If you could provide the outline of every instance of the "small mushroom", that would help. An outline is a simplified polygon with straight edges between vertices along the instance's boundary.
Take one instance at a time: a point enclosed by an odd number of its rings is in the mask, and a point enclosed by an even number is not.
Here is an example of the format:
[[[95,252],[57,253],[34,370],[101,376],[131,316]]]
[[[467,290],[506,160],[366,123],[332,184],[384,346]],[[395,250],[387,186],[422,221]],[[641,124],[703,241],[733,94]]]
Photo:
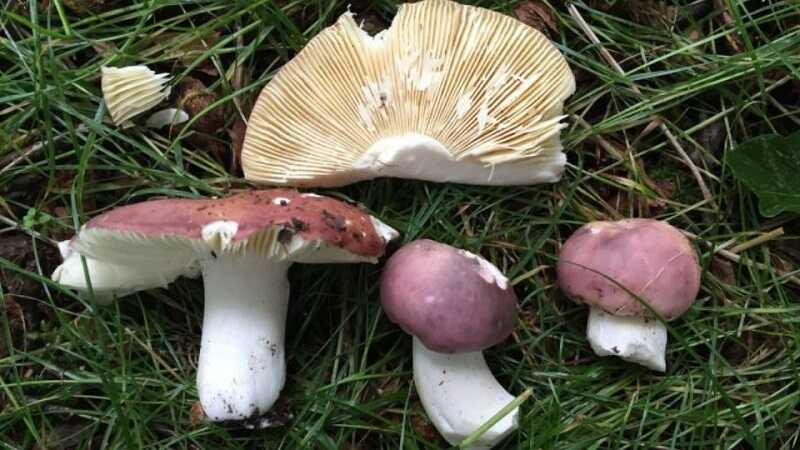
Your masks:
[[[284,335],[289,293],[287,270],[292,263],[374,262],[382,255],[387,242],[398,235],[394,230],[359,209],[327,197],[305,194],[290,190],[277,189],[251,192],[220,199],[172,199],[148,201],[114,209],[89,221],[71,241],[64,262],[53,274],[54,280],[74,289],[87,290],[87,277],[104,298],[167,284],[179,276],[201,271],[205,288],[205,308],[197,377],[197,386],[202,408],[211,421],[244,421],[251,426],[266,426],[262,418],[278,397],[285,380]],[[87,272],[83,271],[81,256],[85,257]]]
[[[334,25],[322,31],[293,59],[287,63],[263,89],[249,119],[241,157],[246,178],[267,184],[305,186],[338,186],[378,177],[393,177],[487,185],[533,184],[560,180],[566,160],[558,134],[564,127],[563,101],[575,90],[575,81],[565,58],[543,34],[516,19],[490,10],[446,0],[427,0],[401,5],[389,29],[372,36],[359,27],[351,12],[342,15]],[[312,89],[315,95],[299,95]]]
[[[483,357],[483,350],[504,340],[512,331],[516,317],[516,296],[508,281],[496,267],[478,255],[429,240],[417,240],[403,247],[388,260],[382,274],[380,292],[382,304],[389,318],[413,337],[413,367],[415,384],[421,401],[433,424],[450,444],[457,445],[514,399],[494,378]],[[518,409],[514,409],[479,438],[472,449],[489,449],[518,426]]]
[[[691,306],[699,291],[701,273],[696,252],[686,237],[674,227],[664,222],[650,219],[628,219],[615,222],[592,222],[580,228],[565,242],[559,254],[557,266],[558,282],[564,293],[573,300],[590,306],[587,336],[593,351],[600,356],[614,355],[657,371],[666,371],[667,330],[662,320],[668,321],[679,317]]]

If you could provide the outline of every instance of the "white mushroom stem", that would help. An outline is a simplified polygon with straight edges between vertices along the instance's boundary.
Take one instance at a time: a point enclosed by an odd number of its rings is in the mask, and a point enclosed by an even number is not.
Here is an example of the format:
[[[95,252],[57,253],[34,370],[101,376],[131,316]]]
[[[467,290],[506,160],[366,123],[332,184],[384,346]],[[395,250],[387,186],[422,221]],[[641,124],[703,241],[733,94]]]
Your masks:
[[[202,261],[202,268],[205,291],[205,305],[200,353],[198,364],[197,384],[200,401],[207,416],[213,421],[241,420],[248,419],[253,426],[264,426],[268,423],[259,423],[259,416],[269,411],[277,399],[285,381],[284,339],[289,293],[287,274],[290,262],[276,262],[264,256],[252,255],[238,256],[224,255]]]
[[[587,327],[587,337],[594,352],[599,356],[617,356],[627,361],[637,363],[654,370],[664,372],[666,368],[665,356],[667,341],[667,333],[665,325],[657,320],[646,320],[634,317],[617,317],[599,308],[591,307]]]
[[[413,364],[415,385],[424,408],[435,427],[450,444],[458,445],[490,418],[516,398],[500,385],[491,372],[481,352],[446,354],[435,352],[428,349],[415,337],[413,341]],[[488,449],[492,447],[517,428],[519,411],[515,408],[481,436],[470,449]]]

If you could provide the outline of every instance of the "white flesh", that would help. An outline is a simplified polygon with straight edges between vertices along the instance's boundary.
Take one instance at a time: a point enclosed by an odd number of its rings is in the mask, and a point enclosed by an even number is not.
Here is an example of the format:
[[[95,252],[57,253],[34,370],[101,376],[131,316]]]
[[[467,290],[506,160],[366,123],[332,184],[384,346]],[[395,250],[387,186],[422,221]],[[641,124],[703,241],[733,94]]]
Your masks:
[[[284,336],[289,294],[287,271],[291,263],[270,261],[267,257],[254,255],[244,256],[224,255],[201,262],[205,291],[205,307],[197,379],[198,394],[204,411],[212,421],[253,419],[257,421],[259,415],[266,413],[277,399],[285,381]]]
[[[413,341],[413,365],[415,385],[424,408],[436,428],[451,445],[458,445],[481,425],[514,399],[498,382],[492,374],[481,352],[475,352],[452,354],[443,354],[429,350],[415,337]],[[480,437],[470,449],[489,449],[518,427],[519,411],[517,407]]]
[[[358,178],[391,177],[418,179],[439,182],[449,182],[486,185],[523,185],[559,181],[567,158],[560,152],[548,158],[533,158],[490,165],[468,158],[457,160],[437,141],[426,136],[412,135],[382,139],[373,145],[354,165],[354,169],[361,171],[364,175]]]
[[[54,271],[51,278],[56,282],[84,293],[88,292],[87,273],[95,296],[95,301],[100,304],[110,304],[114,297],[121,297],[141,290],[164,287],[182,275],[191,275],[192,270],[182,263],[171,266],[167,265],[129,265],[105,261],[101,262],[93,258],[85,257],[86,265],[86,273],[81,260],[81,255],[76,252],[61,252],[67,256],[63,262]]]
[[[627,361],[636,363],[657,371],[664,372],[666,368],[665,356],[667,341],[667,333],[665,325],[657,320],[645,320],[633,317],[618,317],[606,312],[599,308],[591,307],[587,327],[587,337],[594,352],[599,356],[617,356]]]
[[[174,126],[188,121],[189,117],[188,113],[181,109],[171,108],[160,110],[150,115],[146,121],[145,125],[150,128],[154,128],[159,129],[165,126]]]

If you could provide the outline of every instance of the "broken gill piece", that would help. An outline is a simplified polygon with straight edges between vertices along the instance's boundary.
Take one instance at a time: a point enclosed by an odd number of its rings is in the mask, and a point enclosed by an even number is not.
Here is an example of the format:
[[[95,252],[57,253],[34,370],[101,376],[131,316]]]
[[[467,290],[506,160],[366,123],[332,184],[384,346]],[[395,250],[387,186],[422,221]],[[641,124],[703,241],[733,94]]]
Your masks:
[[[517,185],[559,181],[566,163],[558,133],[565,127],[563,102],[575,90],[575,80],[563,55],[543,34],[515,19],[500,13],[447,0],[427,0],[401,6],[390,28],[372,37],[359,27],[350,12],[343,15],[334,25],[322,31],[292,60],[281,69],[262,91],[250,117],[242,151],[242,166],[247,179],[274,185],[311,186],[339,186],[379,177],[393,177],[487,185]]]
[[[246,426],[259,427],[268,425],[262,419],[278,397],[285,380],[284,335],[289,294],[288,269],[293,263],[318,263],[377,262],[388,241],[398,236],[394,230],[357,208],[331,198],[283,189],[249,192],[221,199],[175,199],[153,200],[116,208],[87,222],[70,242],[65,261],[51,276],[55,281],[79,290],[87,290],[86,276],[105,298],[164,285],[182,275],[201,271],[205,289],[205,306],[197,378],[198,393],[203,409],[211,421],[242,421]],[[87,272],[82,269],[81,254],[85,257]]]
[[[167,85],[170,79],[167,73],[157,74],[144,65],[137,65],[118,68],[114,67],[101,67],[101,88],[104,100],[115,125],[121,126],[134,117],[151,109],[169,96],[171,90]]]
[[[509,336],[515,323],[517,298],[509,282],[493,264],[478,255],[429,240],[417,240],[406,245],[389,258],[382,274],[380,292],[382,305],[388,317],[413,337],[413,368],[415,385],[421,401],[432,423],[450,444],[458,445],[514,399],[493,376],[482,354],[482,350],[501,342]],[[489,449],[518,427],[519,408],[515,408],[481,436],[470,449]]]
[[[600,356],[613,355],[663,373],[666,369],[667,330],[662,320],[669,321],[681,316],[691,306],[699,291],[701,275],[697,254],[688,239],[678,230],[665,222],[649,219],[626,219],[615,222],[592,222],[578,229],[564,244],[559,254],[557,266],[558,283],[565,294],[574,301],[588,305],[590,310],[587,328],[587,337],[594,352]]]

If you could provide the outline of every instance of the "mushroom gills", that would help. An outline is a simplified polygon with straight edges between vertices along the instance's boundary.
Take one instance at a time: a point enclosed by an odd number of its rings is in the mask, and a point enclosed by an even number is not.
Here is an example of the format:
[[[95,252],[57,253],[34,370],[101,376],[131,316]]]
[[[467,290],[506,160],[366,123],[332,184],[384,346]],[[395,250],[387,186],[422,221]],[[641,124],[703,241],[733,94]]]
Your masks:
[[[515,398],[500,385],[491,372],[481,352],[471,352],[447,354],[430,351],[417,337],[413,338],[413,366],[415,385],[424,408],[435,427],[451,445],[458,445]],[[469,450],[488,449],[496,444],[518,427],[519,408],[515,408],[482,435]]]
[[[665,355],[667,343],[667,333],[665,325],[656,319],[647,320],[636,317],[621,317],[612,315],[597,307],[590,307],[590,311],[587,326],[587,337],[594,352],[599,356],[617,356],[627,361],[637,363],[641,365],[663,373],[666,369]]]
[[[246,421],[260,427],[269,424],[262,422],[260,416],[268,412],[278,397],[285,381],[284,336],[289,294],[288,269],[291,263],[287,261],[275,261],[266,256],[255,255],[232,255],[224,253],[215,257],[210,257],[201,261],[205,291],[205,306],[197,378],[198,393],[203,409],[211,421]]]

